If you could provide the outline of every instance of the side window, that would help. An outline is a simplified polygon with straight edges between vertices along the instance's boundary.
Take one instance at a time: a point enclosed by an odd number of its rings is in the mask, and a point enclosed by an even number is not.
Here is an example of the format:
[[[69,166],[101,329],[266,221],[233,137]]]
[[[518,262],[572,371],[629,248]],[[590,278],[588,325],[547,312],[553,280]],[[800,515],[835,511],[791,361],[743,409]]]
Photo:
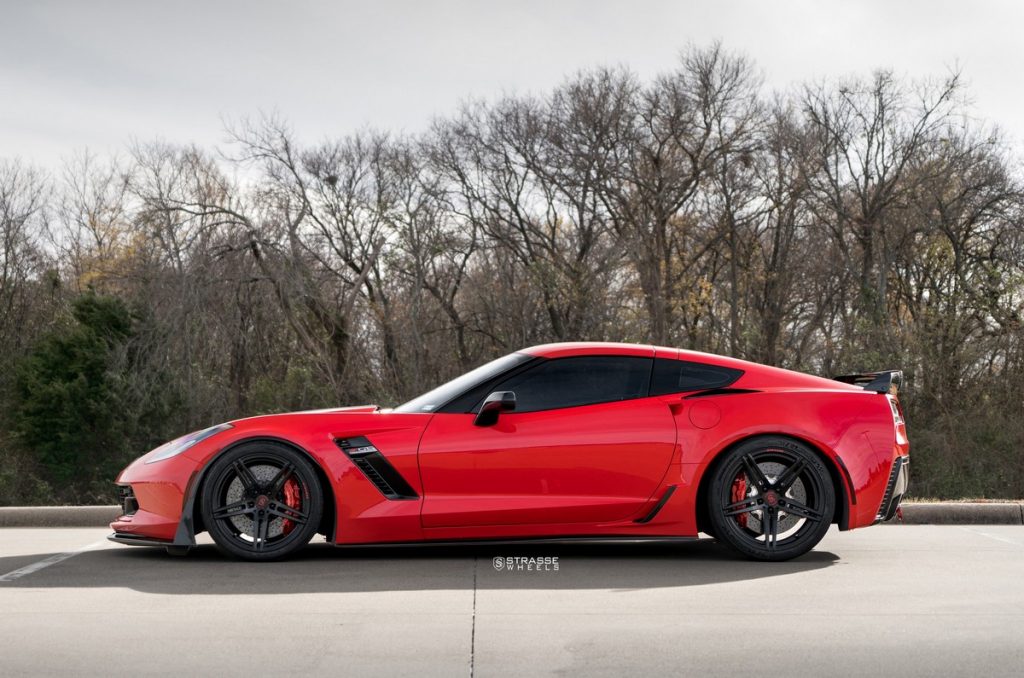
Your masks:
[[[580,356],[548,360],[522,374],[517,375],[494,387],[493,391],[514,391],[517,399],[515,412],[528,412],[647,397],[653,359],[628,356]]]
[[[742,370],[681,360],[659,358],[655,360],[650,392],[652,396],[725,387],[733,383],[743,374]]]

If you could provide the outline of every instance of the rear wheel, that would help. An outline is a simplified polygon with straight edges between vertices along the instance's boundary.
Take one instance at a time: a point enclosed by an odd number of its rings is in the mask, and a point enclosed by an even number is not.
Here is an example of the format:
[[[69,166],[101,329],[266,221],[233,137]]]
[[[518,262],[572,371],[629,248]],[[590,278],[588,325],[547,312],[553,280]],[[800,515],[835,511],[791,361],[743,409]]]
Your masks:
[[[263,441],[243,444],[217,459],[207,474],[201,504],[204,523],[219,549],[234,557],[249,560],[272,560],[286,557],[306,545],[317,531],[323,509],[322,490],[315,470],[303,455],[282,444]]]
[[[794,558],[809,551],[823,538],[831,523],[835,506],[835,493],[829,472],[817,454],[801,442],[781,437],[761,437],[744,442],[726,454],[714,471],[708,493],[708,515],[715,538],[748,557],[759,560],[778,561]]]

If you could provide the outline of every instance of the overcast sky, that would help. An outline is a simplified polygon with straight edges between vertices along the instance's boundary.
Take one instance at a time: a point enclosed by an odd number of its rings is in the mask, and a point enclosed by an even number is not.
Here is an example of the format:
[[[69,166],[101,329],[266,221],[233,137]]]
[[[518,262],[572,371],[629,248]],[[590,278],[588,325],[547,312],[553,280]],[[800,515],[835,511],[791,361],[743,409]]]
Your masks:
[[[1024,48],[1024,1],[750,1],[588,1],[414,2],[196,1],[0,0],[0,156],[15,156],[54,169],[67,154],[86,147],[97,152],[121,151],[132,137],[209,145],[223,143],[223,120],[266,111],[279,111],[306,141],[341,135],[365,126],[413,132],[424,128],[433,116],[451,113],[465,97],[492,97],[503,92],[543,92],[577,69],[599,65],[625,65],[644,77],[672,68],[682,46],[721,39],[729,50],[743,51],[758,63],[769,87],[785,88],[806,79],[842,76],[886,67],[910,76],[941,76],[958,65],[966,75],[977,116],[997,122],[1018,142],[1024,138]]]

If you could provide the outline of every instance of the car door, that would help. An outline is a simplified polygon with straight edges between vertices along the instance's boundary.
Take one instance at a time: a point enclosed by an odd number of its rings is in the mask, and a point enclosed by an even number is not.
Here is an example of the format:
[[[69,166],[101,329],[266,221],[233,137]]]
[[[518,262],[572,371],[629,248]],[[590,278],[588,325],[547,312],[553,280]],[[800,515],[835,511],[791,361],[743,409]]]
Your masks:
[[[634,356],[580,356],[546,360],[494,387],[494,391],[513,391],[516,395],[516,411],[502,412],[493,426],[474,425],[478,406],[466,413],[437,413],[421,438],[419,458],[424,492],[422,519],[423,527],[447,527],[549,523],[599,523],[626,519],[641,510],[661,483],[674,453],[676,436],[675,425],[668,406],[657,398],[648,397],[652,359]]]

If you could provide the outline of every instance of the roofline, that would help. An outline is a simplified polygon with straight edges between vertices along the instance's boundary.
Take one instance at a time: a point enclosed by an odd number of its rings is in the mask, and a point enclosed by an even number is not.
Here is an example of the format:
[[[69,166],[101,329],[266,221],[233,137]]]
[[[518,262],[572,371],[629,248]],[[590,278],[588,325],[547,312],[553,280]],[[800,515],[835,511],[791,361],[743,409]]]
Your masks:
[[[537,357],[551,358],[592,355],[628,355],[644,357],[659,357],[699,362],[742,370],[745,375],[734,385],[760,388],[771,387],[780,383],[791,388],[805,388],[841,391],[864,391],[859,387],[818,376],[717,354],[653,345],[616,342],[561,342],[538,345],[523,349],[518,352]]]
[[[642,344],[617,342],[560,342],[532,346],[518,351],[531,356],[550,358],[578,355],[595,355],[599,354],[612,355],[627,355],[652,356],[657,352],[675,352],[679,349]]]

